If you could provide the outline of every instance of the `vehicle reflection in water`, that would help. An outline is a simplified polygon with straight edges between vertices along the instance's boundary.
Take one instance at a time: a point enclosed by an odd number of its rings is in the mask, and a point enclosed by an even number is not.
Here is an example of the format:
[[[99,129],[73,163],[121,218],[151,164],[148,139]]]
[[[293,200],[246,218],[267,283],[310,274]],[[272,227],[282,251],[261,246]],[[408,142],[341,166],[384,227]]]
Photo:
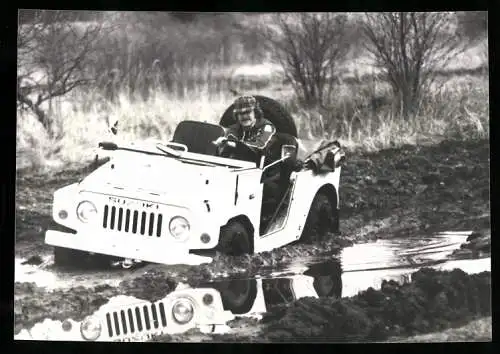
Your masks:
[[[198,285],[194,288],[182,283],[164,298],[154,302],[145,301],[129,296],[119,296],[111,298],[109,302],[82,321],[66,320],[61,322],[47,319],[28,330],[24,328],[14,339],[28,340],[103,341],[143,341],[162,334],[180,334],[197,327],[202,333],[224,333],[231,330],[226,323],[238,316],[258,316],[268,311],[274,306],[285,303],[289,303],[297,299],[308,296],[317,297],[331,296],[340,297],[342,289],[342,278],[340,264],[337,260],[309,266],[307,270],[301,274],[278,277],[239,279],[213,281]]]
[[[286,269],[253,278],[214,280],[191,287],[186,284],[181,284],[164,298],[153,303],[128,296],[114,297],[91,316],[80,322],[69,320],[63,322],[46,319],[29,330],[23,329],[14,339],[54,340],[143,341],[155,335],[183,333],[197,327],[202,333],[225,333],[233,330],[226,324],[237,317],[260,317],[274,307],[305,297],[350,297],[370,287],[379,289],[383,280],[394,280],[400,283],[411,282],[411,274],[424,266],[447,270],[459,268],[470,274],[491,270],[491,257],[473,259],[455,260],[448,257],[466,240],[467,234],[443,234],[428,238],[383,240],[344,248],[340,254],[327,260],[297,259]]]
[[[280,304],[289,303],[304,297],[333,297],[340,298],[342,295],[342,272],[340,262],[336,260],[333,260],[322,263],[314,264],[309,266],[306,271],[301,274],[289,275],[277,277],[272,276],[266,277],[259,277],[247,279],[239,279],[216,281],[204,284],[220,291],[223,308],[230,311],[235,315],[242,316],[258,316],[268,311],[273,307]]]

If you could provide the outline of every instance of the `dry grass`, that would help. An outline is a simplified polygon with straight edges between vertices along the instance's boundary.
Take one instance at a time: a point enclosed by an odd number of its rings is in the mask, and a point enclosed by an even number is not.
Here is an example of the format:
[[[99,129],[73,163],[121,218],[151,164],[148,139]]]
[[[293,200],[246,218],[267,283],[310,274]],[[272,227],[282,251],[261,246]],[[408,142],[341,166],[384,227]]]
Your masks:
[[[17,169],[30,168],[41,169],[62,167],[69,164],[86,163],[95,156],[94,149],[100,141],[111,140],[116,142],[135,140],[156,139],[164,141],[170,138],[177,123],[187,119],[214,122],[221,116],[227,106],[231,103],[232,97],[220,93],[216,95],[208,95],[206,91],[202,89],[191,93],[186,97],[175,97],[163,92],[157,92],[146,101],[139,98],[131,101],[124,92],[119,93],[116,103],[107,102],[101,97],[94,95],[93,100],[94,104],[84,110],[78,104],[81,93],[77,93],[67,100],[58,104],[59,108],[53,112],[54,118],[59,124],[59,129],[63,134],[59,140],[50,139],[34,116],[28,113],[18,112],[17,137]],[[108,131],[108,122],[119,121],[119,133],[116,137]]]
[[[114,102],[107,100],[99,90],[75,91],[63,98],[53,101],[50,113],[62,135],[57,139],[50,139],[33,115],[18,111],[17,136],[17,170],[43,171],[64,168],[74,164],[86,163],[95,156],[94,150],[100,140],[128,141],[138,139],[158,139],[164,141],[170,138],[177,123],[186,119],[216,122],[235,97],[228,91],[227,85],[220,85],[221,76],[237,76],[242,73],[252,79],[250,67],[246,66],[240,70],[227,68],[219,73],[209,66],[190,71],[191,78],[198,78],[198,83],[188,89],[186,82],[177,82],[174,93],[167,91],[160,82],[150,88],[146,96],[138,95],[131,97],[125,87],[119,87]],[[489,137],[489,91],[487,74],[461,74],[443,78],[433,87],[429,96],[422,103],[419,116],[410,121],[404,121],[391,110],[389,86],[376,80],[373,67],[354,66],[346,68],[344,79],[355,78],[341,82],[330,104],[332,109],[304,109],[298,102],[290,86],[275,79],[255,83],[253,90],[240,87],[240,93],[258,93],[281,101],[294,114],[301,138],[312,140],[323,138],[337,138],[350,150],[376,151],[381,149],[409,144],[432,143],[449,138],[466,140]],[[450,64],[452,69],[474,69],[481,63],[487,63],[486,43],[484,39]],[[119,121],[119,134],[115,137],[108,132],[108,122]],[[371,106],[377,100],[383,102],[377,107]],[[270,73],[274,77],[280,73]],[[263,79],[258,75],[257,81]]]

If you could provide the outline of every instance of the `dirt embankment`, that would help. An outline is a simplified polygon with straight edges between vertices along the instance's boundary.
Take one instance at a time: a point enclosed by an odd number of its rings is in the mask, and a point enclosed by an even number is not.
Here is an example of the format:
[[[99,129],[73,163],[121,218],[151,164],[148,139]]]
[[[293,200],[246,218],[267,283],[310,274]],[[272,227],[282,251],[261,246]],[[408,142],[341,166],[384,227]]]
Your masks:
[[[491,273],[487,272],[471,275],[457,269],[450,272],[424,268],[413,274],[411,283],[402,285],[393,281],[383,281],[381,290],[368,289],[351,298],[336,299],[332,298],[302,298],[290,304],[278,306],[266,314],[261,322],[261,331],[251,336],[232,334],[214,336],[216,341],[277,341],[294,342],[313,341],[354,342],[381,341],[396,336],[409,336],[441,330],[462,325],[478,317],[491,316]]]
[[[356,154],[348,157],[341,175],[340,187],[341,215],[341,230],[345,238],[355,241],[370,238],[381,238],[399,236],[420,236],[424,233],[436,231],[459,230],[474,230],[489,234],[490,226],[490,198],[489,165],[490,156],[489,143],[486,139],[479,141],[445,141],[435,146],[406,146],[396,149],[390,149],[371,154]]]

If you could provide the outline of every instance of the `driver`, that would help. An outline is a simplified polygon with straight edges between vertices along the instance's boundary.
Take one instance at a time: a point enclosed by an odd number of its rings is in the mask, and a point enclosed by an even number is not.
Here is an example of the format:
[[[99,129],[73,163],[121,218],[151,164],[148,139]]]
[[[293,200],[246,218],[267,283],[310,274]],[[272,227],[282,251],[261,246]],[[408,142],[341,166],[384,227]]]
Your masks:
[[[258,161],[262,156],[267,154],[272,139],[276,132],[275,126],[268,120],[263,117],[263,113],[255,97],[253,96],[243,96],[235,99],[233,113],[237,122],[228,128],[224,137],[220,137],[214,142],[218,147],[218,153],[220,156],[231,157],[245,160]]]

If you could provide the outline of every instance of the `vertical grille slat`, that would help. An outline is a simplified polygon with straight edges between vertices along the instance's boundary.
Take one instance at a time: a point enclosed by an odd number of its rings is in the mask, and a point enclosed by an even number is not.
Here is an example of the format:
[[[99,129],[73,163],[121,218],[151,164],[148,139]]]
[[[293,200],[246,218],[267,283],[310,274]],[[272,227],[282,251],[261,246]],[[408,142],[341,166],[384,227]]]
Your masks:
[[[111,213],[110,228],[111,229],[113,230],[115,226],[115,220],[116,208],[114,205],[111,209]]]
[[[159,213],[157,221],[157,225],[156,236],[159,237],[161,236],[162,225],[162,221],[163,217],[161,213],[160,215]]]
[[[115,331],[117,335],[120,335],[121,332],[119,322],[118,316],[117,312],[113,312],[113,318],[115,327]]]
[[[149,218],[149,229],[148,236],[152,236],[153,234],[154,228],[154,224],[155,214],[151,212]]]
[[[103,223],[103,227],[106,228],[107,228],[107,222],[109,209],[108,205],[105,205],[104,210]]]
[[[113,336],[113,332],[111,320],[111,317],[109,313],[107,313],[106,316],[106,320],[108,329],[108,333],[109,337],[111,337]]]
[[[154,327],[156,330],[159,326],[158,316],[155,304],[153,304],[155,303],[151,304],[151,309],[153,320]]]
[[[135,311],[137,324],[137,328],[139,332],[143,330],[142,322],[141,321],[141,317],[140,308],[136,306]]]
[[[165,310],[163,302],[160,302],[159,305],[160,314],[162,326],[165,327],[166,325],[166,317]]]
[[[127,329],[127,323],[125,313],[122,309],[120,312],[121,316],[121,320],[123,332],[125,334],[127,334],[128,330]]]
[[[144,235],[145,231],[146,223],[146,214],[147,216],[146,212],[142,212],[141,217],[141,224],[140,231],[141,235]]]
[[[146,330],[150,330],[151,328],[150,318],[148,308],[145,304],[143,307],[144,317],[144,319]]]
[[[125,232],[128,232],[129,231],[130,215],[130,209],[127,209],[126,213],[125,222]]]
[[[118,218],[118,231],[121,231],[122,227],[123,212],[123,208],[120,207],[119,209]]]
[[[138,216],[138,211],[134,211],[133,215],[133,219],[132,232],[135,234],[137,232]]]
[[[132,310],[133,309],[128,309],[127,313],[128,313],[129,322],[130,332],[133,333],[134,333],[135,330],[134,321]]]

